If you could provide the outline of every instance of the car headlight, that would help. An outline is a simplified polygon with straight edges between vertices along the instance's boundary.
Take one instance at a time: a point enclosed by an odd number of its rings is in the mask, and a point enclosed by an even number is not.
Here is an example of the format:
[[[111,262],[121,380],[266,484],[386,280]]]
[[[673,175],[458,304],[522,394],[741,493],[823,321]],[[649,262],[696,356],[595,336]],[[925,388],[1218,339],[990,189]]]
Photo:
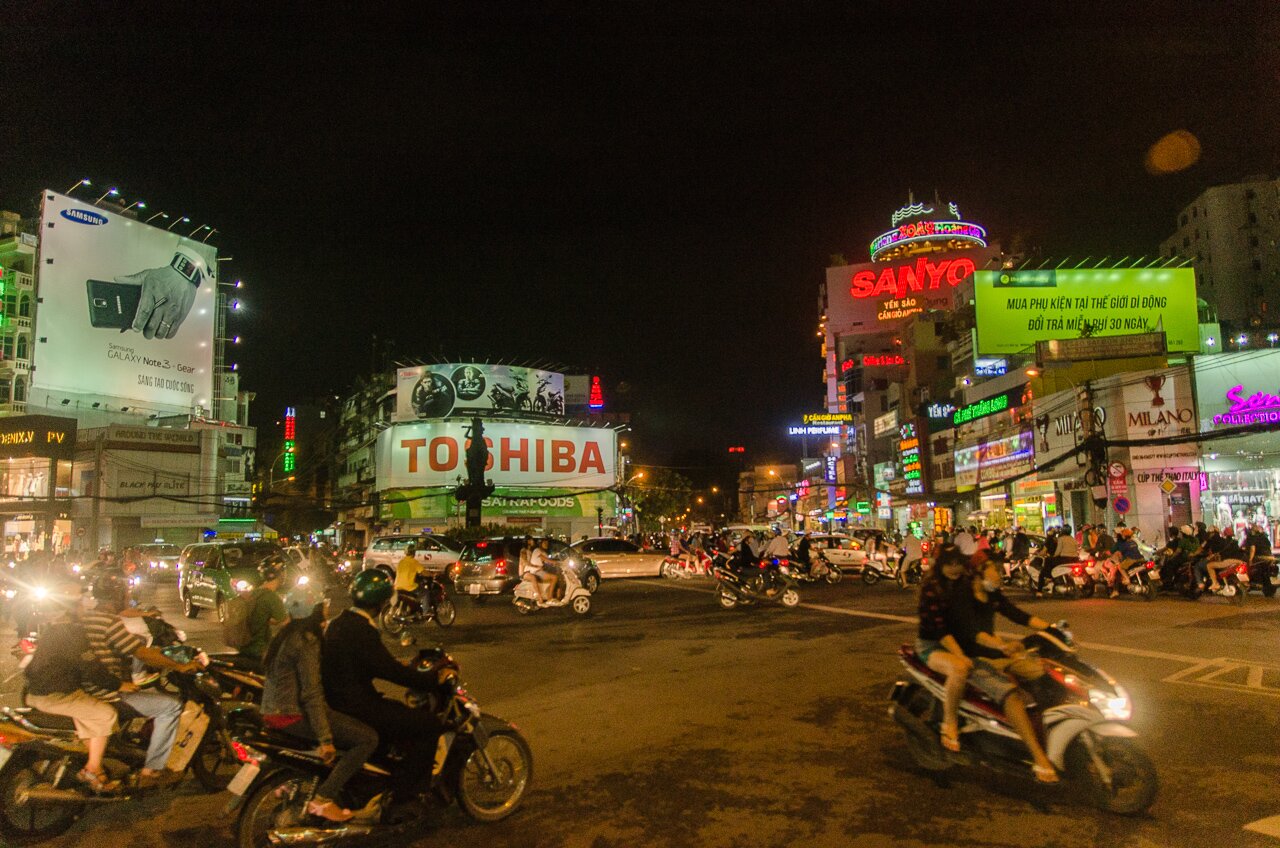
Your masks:
[[[37,600],[42,600],[46,598],[49,593],[47,588],[43,586],[35,586],[32,590],[33,597]]]
[[[82,568],[80,564],[73,564],[71,567],[72,572],[77,574],[81,573]]]
[[[6,599],[13,599],[17,594],[15,590],[11,589],[7,589],[3,592]]]
[[[298,577],[297,582],[297,586],[303,586],[307,585],[310,581],[308,576],[304,574]]]
[[[1132,717],[1132,707],[1131,702],[1125,691],[1121,686],[1117,685],[1113,694],[1096,689],[1089,689],[1089,700],[1102,714],[1104,718],[1110,720],[1127,721]]]
[[[245,580],[239,580],[233,585],[237,592],[248,592],[253,588],[251,583]]]

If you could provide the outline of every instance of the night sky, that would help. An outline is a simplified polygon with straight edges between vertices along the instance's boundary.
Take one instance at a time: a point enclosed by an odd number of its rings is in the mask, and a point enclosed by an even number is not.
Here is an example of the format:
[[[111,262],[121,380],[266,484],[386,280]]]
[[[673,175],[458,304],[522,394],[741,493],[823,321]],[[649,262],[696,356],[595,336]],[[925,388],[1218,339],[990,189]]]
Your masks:
[[[235,319],[243,388],[257,391],[256,424],[271,423],[284,405],[343,390],[374,363],[374,334],[394,358],[550,360],[604,375],[613,407],[636,412],[635,446],[642,462],[694,463],[686,449],[721,457],[727,444],[747,444],[749,461],[785,458],[784,423],[822,404],[816,296],[832,253],[858,262],[908,193],[954,201],[996,239],[1055,255],[1153,254],[1182,206],[1208,185],[1280,170],[1278,3],[1150,3],[1151,16],[1116,17],[1110,5],[1058,4],[1005,16],[986,4],[883,4],[880,13],[824,17],[793,13],[808,4],[716,4],[675,12],[636,5],[519,3],[519,10],[377,18],[363,6],[309,7],[307,19],[149,19],[145,26],[85,18],[56,25],[7,11],[3,52],[5,137],[0,149],[0,207],[32,213],[41,187],[63,190],[81,177],[212,227],[251,311]],[[1200,162],[1180,174],[1153,177],[1143,168],[1143,153],[1158,138],[1178,128],[1192,131],[1204,147]]]

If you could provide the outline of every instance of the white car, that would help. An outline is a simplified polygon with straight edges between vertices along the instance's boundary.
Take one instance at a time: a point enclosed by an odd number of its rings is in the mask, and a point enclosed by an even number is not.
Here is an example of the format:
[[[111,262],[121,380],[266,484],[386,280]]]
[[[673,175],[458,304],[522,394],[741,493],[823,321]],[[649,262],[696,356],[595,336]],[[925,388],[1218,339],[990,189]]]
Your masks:
[[[458,561],[461,554],[461,548],[447,538],[439,535],[395,535],[377,537],[366,550],[363,559],[363,570],[378,566],[388,567],[393,573],[398,562],[404,557],[407,548],[411,543],[415,548],[415,557],[422,565],[422,569],[429,572],[442,572],[450,565]]]
[[[859,571],[864,567],[869,555],[865,541],[842,534],[810,534],[810,556],[815,557],[820,554],[829,562],[844,571]],[[884,560],[884,550],[878,550],[874,556],[878,559]]]
[[[668,552],[664,550],[645,550],[624,539],[598,537],[580,541],[572,545],[571,549],[580,553],[591,559],[598,568],[601,578],[649,576],[660,576],[663,562],[668,557]]]

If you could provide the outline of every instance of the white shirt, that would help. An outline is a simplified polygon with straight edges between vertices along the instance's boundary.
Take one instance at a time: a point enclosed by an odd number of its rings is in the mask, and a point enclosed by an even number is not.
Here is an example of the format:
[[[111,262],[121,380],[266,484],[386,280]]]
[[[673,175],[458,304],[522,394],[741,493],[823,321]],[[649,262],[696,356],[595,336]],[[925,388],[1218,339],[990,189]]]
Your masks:
[[[967,531],[962,531],[957,533],[954,539],[954,544],[961,553],[966,556],[970,556],[976,552],[977,546],[976,541],[972,535]]]
[[[533,550],[530,556],[530,563],[533,570],[542,570],[547,560],[546,554],[539,546]]]
[[[790,556],[790,550],[786,539],[783,535],[779,535],[772,538],[767,545],[762,555],[765,559],[774,557],[785,558]]]

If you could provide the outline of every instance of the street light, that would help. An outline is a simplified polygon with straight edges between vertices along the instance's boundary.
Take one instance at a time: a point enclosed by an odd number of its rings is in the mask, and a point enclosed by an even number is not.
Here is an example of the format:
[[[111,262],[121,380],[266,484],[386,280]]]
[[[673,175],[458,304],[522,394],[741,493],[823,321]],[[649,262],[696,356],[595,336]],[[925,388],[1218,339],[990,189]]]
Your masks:
[[[209,225],[201,225],[196,228],[189,234],[188,238],[194,238],[196,234],[202,230],[206,229],[210,229]]]
[[[88,186],[92,185],[91,181],[86,178],[82,179],[69,188],[66,193],[68,196],[76,189],[83,185]]]
[[[141,201],[135,201],[135,202],[126,207],[122,210],[126,212],[134,208],[143,209],[147,208],[145,202]]]
[[[112,187],[102,194],[99,198],[94,201],[95,204],[100,202],[108,196],[118,196],[119,192],[118,188]]]
[[[158,217],[162,217],[168,219],[170,216],[163,212],[159,212],[149,217],[144,223],[149,223],[153,220]]]
[[[207,242],[208,238],[212,236],[218,230],[215,228],[211,228],[209,233],[206,234],[202,240],[202,242]]]
[[[166,230],[172,230],[174,226],[180,223],[189,223],[191,219],[188,217],[184,216],[178,219],[177,219],[166,228]]]

